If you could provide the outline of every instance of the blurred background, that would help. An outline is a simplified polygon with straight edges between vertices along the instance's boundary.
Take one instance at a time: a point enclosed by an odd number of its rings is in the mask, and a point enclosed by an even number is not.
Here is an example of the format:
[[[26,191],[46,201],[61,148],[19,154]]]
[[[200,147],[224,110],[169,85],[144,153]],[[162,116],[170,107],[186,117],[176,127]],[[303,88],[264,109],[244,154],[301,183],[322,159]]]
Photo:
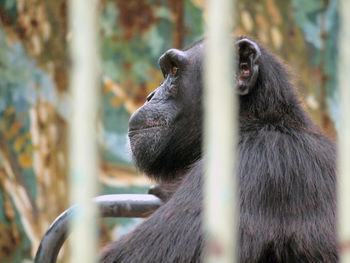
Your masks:
[[[42,236],[55,218],[68,207],[67,121],[70,117],[70,100],[68,85],[70,61],[67,48],[70,40],[67,17],[67,0],[0,0],[0,262],[31,262]],[[146,193],[151,182],[133,168],[127,145],[127,130],[129,117],[144,101],[148,93],[157,88],[163,77],[157,64],[158,57],[169,48],[182,48],[202,37],[206,18],[203,0],[100,0],[100,38],[103,74],[101,81],[101,101],[99,118],[96,124],[96,131],[99,135],[101,163],[100,170],[100,194],[117,193]],[[236,34],[255,37],[288,64],[293,74],[294,80],[305,107],[329,136],[336,138],[338,123],[337,57],[338,9],[337,0],[236,0],[238,9]],[[100,246],[131,230],[141,219],[102,219],[100,226]],[[59,260],[64,262],[65,254],[64,250]]]

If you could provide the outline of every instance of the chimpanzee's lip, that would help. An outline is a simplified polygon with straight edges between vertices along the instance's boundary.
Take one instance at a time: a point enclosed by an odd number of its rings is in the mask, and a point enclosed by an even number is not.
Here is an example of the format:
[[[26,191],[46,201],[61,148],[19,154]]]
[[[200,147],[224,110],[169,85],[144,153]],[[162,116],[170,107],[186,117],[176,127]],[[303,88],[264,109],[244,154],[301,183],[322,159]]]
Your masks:
[[[128,133],[132,133],[139,132],[147,130],[150,130],[158,128],[164,127],[164,125],[155,125],[157,126],[145,127],[141,127],[129,128]]]

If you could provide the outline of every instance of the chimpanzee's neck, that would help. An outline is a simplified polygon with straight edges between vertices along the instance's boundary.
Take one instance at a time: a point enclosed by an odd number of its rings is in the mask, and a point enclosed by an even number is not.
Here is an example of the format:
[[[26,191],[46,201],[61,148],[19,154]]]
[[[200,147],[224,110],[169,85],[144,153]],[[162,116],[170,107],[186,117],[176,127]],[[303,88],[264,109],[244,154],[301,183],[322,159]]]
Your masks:
[[[240,126],[244,129],[254,129],[268,125],[284,129],[284,128],[289,129],[307,130],[315,132],[317,129],[315,125],[302,107],[300,102],[296,95],[292,84],[284,82],[284,83],[274,83],[275,86],[264,85],[264,83],[260,83],[251,93],[246,96],[240,96]],[[278,94],[275,89],[280,89]]]

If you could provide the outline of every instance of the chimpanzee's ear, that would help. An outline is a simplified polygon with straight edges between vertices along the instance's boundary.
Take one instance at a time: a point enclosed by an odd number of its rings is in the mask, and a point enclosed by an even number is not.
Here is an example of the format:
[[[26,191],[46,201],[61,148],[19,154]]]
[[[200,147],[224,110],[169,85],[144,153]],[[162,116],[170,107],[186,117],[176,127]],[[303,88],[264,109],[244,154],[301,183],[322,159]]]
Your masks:
[[[238,74],[238,83],[237,83],[239,95],[247,95],[255,85],[258,76],[259,70],[259,61],[261,56],[261,52],[259,46],[254,42],[246,38],[244,38],[237,41],[236,43],[238,47],[238,53],[237,57],[239,57],[239,62],[237,76]]]

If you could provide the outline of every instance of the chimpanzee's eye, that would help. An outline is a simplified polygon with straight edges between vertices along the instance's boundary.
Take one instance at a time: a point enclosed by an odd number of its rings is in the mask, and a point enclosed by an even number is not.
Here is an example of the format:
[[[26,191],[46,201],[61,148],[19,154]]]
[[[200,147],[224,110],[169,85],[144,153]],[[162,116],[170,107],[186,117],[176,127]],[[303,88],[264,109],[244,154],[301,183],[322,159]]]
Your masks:
[[[175,75],[178,73],[178,67],[174,66],[172,68],[172,74]]]

